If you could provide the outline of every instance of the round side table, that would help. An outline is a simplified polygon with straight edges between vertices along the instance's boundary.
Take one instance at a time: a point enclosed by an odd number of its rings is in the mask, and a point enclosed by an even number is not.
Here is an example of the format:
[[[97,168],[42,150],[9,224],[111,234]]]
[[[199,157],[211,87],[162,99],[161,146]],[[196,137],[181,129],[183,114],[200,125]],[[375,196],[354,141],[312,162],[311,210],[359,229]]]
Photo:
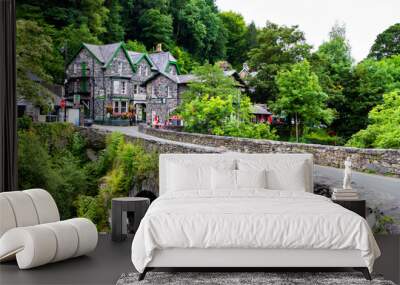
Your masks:
[[[111,227],[112,231],[112,241],[121,241],[126,238],[127,226],[127,212],[134,212],[134,232],[136,232],[139,226],[141,220],[144,216],[150,204],[150,200],[148,198],[136,197],[122,197],[118,198],[112,198],[112,211],[111,215],[112,221]]]

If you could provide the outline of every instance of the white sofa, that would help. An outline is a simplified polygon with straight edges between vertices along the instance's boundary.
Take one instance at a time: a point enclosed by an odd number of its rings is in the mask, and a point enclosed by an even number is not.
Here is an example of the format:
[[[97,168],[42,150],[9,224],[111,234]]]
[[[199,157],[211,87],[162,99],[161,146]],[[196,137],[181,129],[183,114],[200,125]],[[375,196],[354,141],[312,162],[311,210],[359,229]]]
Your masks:
[[[83,255],[92,251],[96,248],[98,237],[96,226],[90,220],[83,218],[77,218],[61,221],[56,203],[50,194],[46,191],[42,189],[30,189],[23,191],[17,191],[0,193],[0,262],[16,259],[20,269],[27,269],[62,260]]]

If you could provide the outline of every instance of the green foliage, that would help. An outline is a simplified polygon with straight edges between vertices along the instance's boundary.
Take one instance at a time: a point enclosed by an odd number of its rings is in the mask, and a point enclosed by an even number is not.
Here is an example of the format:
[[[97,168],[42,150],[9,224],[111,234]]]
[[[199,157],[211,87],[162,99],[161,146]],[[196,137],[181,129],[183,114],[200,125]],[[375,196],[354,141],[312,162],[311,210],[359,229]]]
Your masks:
[[[92,34],[89,28],[86,24],[82,24],[77,27],[74,25],[70,25],[66,27],[59,31],[58,39],[60,48],[64,51],[64,55],[68,60],[72,58],[76,53],[82,45],[82,43],[100,44],[101,42],[96,36]]]
[[[327,129],[317,128],[305,128],[303,135],[300,141],[306,143],[318,144],[329,145],[342,145],[344,144],[344,140],[342,138],[332,134],[330,134],[325,130]]]
[[[52,124],[48,123],[46,124],[34,124],[18,130],[18,180],[20,189],[37,188],[43,188],[50,192],[57,204],[62,218],[69,218],[75,216],[75,210],[73,203],[79,194],[85,194],[90,191],[89,186],[91,186],[89,176],[84,166],[86,159],[82,154],[76,155],[76,152],[82,152],[85,144],[84,140],[75,131],[72,125],[56,123]]]
[[[276,139],[276,135],[270,130],[268,125],[259,125],[251,123],[251,115],[250,110],[251,104],[249,98],[241,94],[232,78],[224,76],[223,71],[216,65],[207,64],[194,70],[198,80],[189,84],[188,90],[184,94],[184,99],[183,103],[179,108],[178,112],[182,117],[184,121],[184,127],[186,131],[219,135],[259,138]]]
[[[385,30],[385,31],[378,35],[372,47],[368,57],[374,58],[379,60],[383,58],[388,57],[395,55],[400,55],[400,23],[396,23]]]
[[[247,28],[243,16],[240,14],[231,11],[229,12],[223,12],[219,14],[226,31],[226,36],[227,40],[226,47],[226,58],[228,62],[232,64],[236,68],[240,68],[247,59],[247,54],[248,48],[246,38]]]
[[[327,105],[328,107],[336,110],[337,114],[335,119],[332,123],[331,128],[342,134],[348,132],[349,124],[347,120],[349,100],[348,91],[351,90],[351,85],[353,60],[350,51],[350,46],[345,35],[345,27],[337,24],[331,29],[329,40],[321,45],[316,52],[312,55],[311,62],[313,70],[317,75],[321,86],[324,93],[328,94]]]
[[[192,54],[194,55],[195,59],[202,63],[206,60],[213,62],[223,58],[225,54],[226,43],[225,30],[214,3],[214,1],[202,0],[171,0],[171,13],[174,19],[174,32],[177,44],[188,50]]]
[[[293,118],[296,126],[296,134],[297,140],[299,135],[297,127],[299,124],[314,125],[318,125],[322,121],[329,124],[333,118],[333,111],[326,106],[327,95],[323,92],[318,80],[316,74],[312,72],[309,61],[305,60],[293,65],[289,70],[279,72],[276,78],[276,83],[279,90],[279,94],[277,100],[271,105],[276,112],[283,112],[288,118]]]
[[[257,46],[258,44],[258,39],[257,41],[258,35],[258,30],[254,22],[252,22],[247,26],[247,30],[245,35],[245,39],[247,48],[246,53]]]
[[[378,105],[371,110],[369,116],[370,123],[366,129],[354,134],[347,144],[349,146],[359,147],[366,148],[364,147],[383,148],[400,148],[400,91],[394,91],[383,95],[383,103]]]
[[[80,194],[74,204],[77,210],[77,216],[82,217],[89,219],[94,223],[95,223],[99,231],[103,231],[107,230],[108,226],[106,220],[107,222],[107,207],[103,205],[99,197],[96,197],[81,195]]]
[[[36,22],[23,20],[18,20],[17,23],[16,49],[17,71],[17,91],[18,97],[31,101],[35,105],[48,109],[49,109],[52,101],[51,94],[41,83],[40,81],[50,82],[53,80],[52,76],[48,73],[45,67],[45,62],[52,59],[51,57],[53,49],[52,39],[48,36],[44,34],[44,30]],[[37,77],[39,80],[32,80],[33,77]]]
[[[361,62],[355,67],[353,74],[353,78],[348,89],[347,94],[348,103],[344,111],[346,115],[344,119],[347,124],[351,134],[367,127],[368,121],[368,112],[378,104],[382,103],[384,93],[387,93],[400,88],[400,56],[394,56],[390,58],[385,58],[379,61],[368,59]]]
[[[125,33],[122,21],[121,13],[123,8],[119,0],[105,0],[105,6],[109,9],[109,14],[105,22],[106,31],[102,35],[102,40],[105,42],[119,42],[124,40],[124,35]]]
[[[125,141],[121,133],[113,132],[106,140],[106,148],[101,154],[99,159],[93,167],[97,167],[97,172],[96,177],[102,176],[99,191],[91,196],[83,195],[79,196],[76,202],[77,211],[80,216],[89,217],[96,223],[98,228],[104,230],[108,229],[108,210],[111,206],[111,201],[112,197],[128,196],[131,191],[136,192],[141,190],[143,182],[147,180],[157,181],[158,177],[158,154],[154,152],[147,153],[142,145],[130,143]]]
[[[179,67],[181,74],[185,74],[190,73],[193,69],[199,65],[191,56],[190,53],[183,49],[177,46],[170,51],[177,60],[177,63]]]
[[[388,215],[384,215],[378,208],[374,208],[376,209],[373,209],[373,213],[375,214],[376,222],[372,229],[375,235],[376,234],[392,234],[391,229],[392,226],[396,223],[394,218]]]
[[[27,130],[31,128],[32,126],[32,119],[28,116],[24,115],[23,117],[17,118],[17,126],[18,130]]]
[[[147,51],[146,46],[142,43],[136,40],[128,40],[125,44],[125,48],[126,46],[127,50],[138,52],[147,53]]]
[[[280,26],[271,22],[267,22],[266,26],[259,32],[258,41],[258,46],[252,49],[249,54],[249,61],[250,67],[258,71],[257,76],[252,80],[251,84],[256,87],[256,92],[252,96],[253,101],[265,103],[267,100],[275,100],[278,94],[275,78],[279,71],[289,67],[291,65],[309,57],[311,46],[306,43],[304,33],[295,26],[290,27],[284,26]]]
[[[144,43],[149,47],[154,46],[159,43],[163,43],[167,47],[172,44],[172,35],[173,31],[172,22],[172,16],[164,14],[158,9],[147,9],[141,16],[138,21],[139,24],[142,28],[141,38]]]

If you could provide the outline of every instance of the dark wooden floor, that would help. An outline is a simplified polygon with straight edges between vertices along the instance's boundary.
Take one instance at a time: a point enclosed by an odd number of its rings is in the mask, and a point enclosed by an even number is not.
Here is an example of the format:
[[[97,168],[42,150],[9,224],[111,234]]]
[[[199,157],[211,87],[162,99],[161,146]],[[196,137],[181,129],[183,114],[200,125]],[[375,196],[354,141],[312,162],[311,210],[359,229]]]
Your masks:
[[[110,235],[99,235],[99,241],[96,250],[87,256],[83,256],[72,259],[59,262],[28,270],[19,270],[15,262],[4,263],[0,265],[0,285],[27,284],[31,285],[48,284],[108,284],[115,284],[122,273],[130,272],[134,271],[130,256],[132,239],[128,239],[123,242],[118,243],[112,242]]]
[[[122,273],[131,272],[135,271],[130,258],[131,248],[131,238],[119,243],[112,242],[109,235],[100,235],[98,245],[95,251],[88,255],[28,270],[19,270],[15,262],[0,264],[0,285],[8,285],[25,284],[29,285],[50,284],[115,284]],[[374,269],[375,273],[383,274],[385,278],[400,284],[400,236],[376,236],[377,241],[382,252],[382,256],[376,261]]]

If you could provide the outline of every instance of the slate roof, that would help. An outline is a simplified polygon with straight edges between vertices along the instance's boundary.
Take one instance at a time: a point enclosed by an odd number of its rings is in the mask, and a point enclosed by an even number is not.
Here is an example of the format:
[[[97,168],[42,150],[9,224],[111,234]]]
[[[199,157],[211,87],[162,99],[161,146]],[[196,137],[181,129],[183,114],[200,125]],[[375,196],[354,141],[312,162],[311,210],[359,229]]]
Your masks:
[[[170,61],[175,62],[176,62],[176,60],[172,55],[170,52],[155,52],[157,53],[153,53],[149,54],[149,56],[152,61],[160,72],[164,72],[166,69]]]
[[[253,106],[252,104],[251,110],[253,114],[266,115],[270,115],[272,114],[268,109],[266,104],[254,104]]]
[[[132,51],[128,51],[128,55],[130,56],[131,60],[134,64],[144,56],[144,53],[136,52]]]
[[[191,82],[196,80],[196,76],[192,74],[188,74],[184,75],[180,75],[176,76],[178,81],[178,83],[183,84]]]
[[[88,44],[84,43],[83,45],[93,54],[94,54],[99,61],[104,64],[105,64],[110,61],[112,57],[115,52],[121,45],[121,43],[117,43],[102,45],[98,45]]]

